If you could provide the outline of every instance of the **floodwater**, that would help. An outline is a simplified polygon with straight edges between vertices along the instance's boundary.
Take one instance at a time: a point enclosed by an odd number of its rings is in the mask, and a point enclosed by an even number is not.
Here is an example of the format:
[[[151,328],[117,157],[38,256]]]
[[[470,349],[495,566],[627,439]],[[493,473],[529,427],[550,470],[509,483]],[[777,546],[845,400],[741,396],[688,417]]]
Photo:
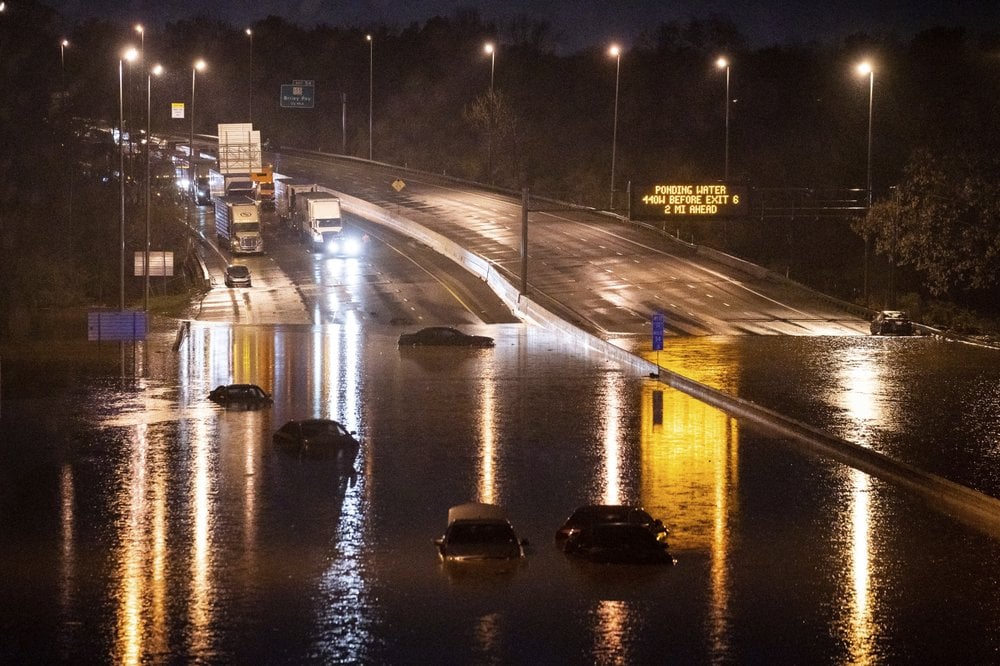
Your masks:
[[[174,330],[160,330],[137,362],[145,379],[122,382],[115,377],[30,375],[6,364],[0,410],[0,661],[394,663],[841,663],[996,662],[1000,657],[1000,591],[995,570],[999,541],[948,518],[920,501],[860,472],[816,458],[549,332],[517,324],[465,328],[497,338],[495,350],[397,350],[398,329],[348,320],[339,325],[278,327],[193,324],[178,352],[171,351]],[[656,359],[666,367],[996,495],[1000,398],[997,352],[925,339],[744,337],[672,339]],[[621,567],[572,562],[553,546],[554,531],[577,505],[592,502],[639,502],[668,526],[675,567]],[[443,532],[448,506],[472,500],[501,504],[529,547],[525,565],[507,573],[442,567],[431,540]],[[353,473],[273,449],[270,434],[289,418],[334,417],[356,432],[363,445]],[[205,399],[211,387],[229,382],[254,382],[275,395],[273,407],[226,411]]]

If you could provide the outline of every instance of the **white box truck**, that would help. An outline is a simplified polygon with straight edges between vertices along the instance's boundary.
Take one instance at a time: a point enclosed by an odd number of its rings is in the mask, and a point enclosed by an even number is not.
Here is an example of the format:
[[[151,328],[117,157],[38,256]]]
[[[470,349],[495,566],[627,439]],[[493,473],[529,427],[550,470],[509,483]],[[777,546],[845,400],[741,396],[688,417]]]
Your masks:
[[[215,222],[217,234],[220,240],[232,254],[259,254],[264,252],[264,247],[258,208],[254,201],[240,195],[234,196],[215,197]]]

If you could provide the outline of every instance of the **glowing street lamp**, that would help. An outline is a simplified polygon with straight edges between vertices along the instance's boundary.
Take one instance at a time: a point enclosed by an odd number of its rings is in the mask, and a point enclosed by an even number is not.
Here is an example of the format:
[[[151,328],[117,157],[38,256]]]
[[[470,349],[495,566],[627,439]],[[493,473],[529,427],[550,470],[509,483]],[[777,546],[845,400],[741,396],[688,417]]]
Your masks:
[[[729,164],[729,135],[730,115],[729,111],[730,99],[730,64],[726,58],[720,57],[716,62],[717,68],[725,70],[726,76],[725,115],[725,142],[724,181],[728,182]]]
[[[61,66],[63,73],[65,68],[64,55],[64,51],[66,47],[71,43],[66,39],[62,39],[60,42],[60,50]]]
[[[611,168],[611,176],[610,209],[614,210],[615,176],[616,142],[617,136],[618,110],[621,48],[616,45],[612,45],[609,49],[609,55],[616,59],[616,74],[614,106],[613,136],[612,145]]]

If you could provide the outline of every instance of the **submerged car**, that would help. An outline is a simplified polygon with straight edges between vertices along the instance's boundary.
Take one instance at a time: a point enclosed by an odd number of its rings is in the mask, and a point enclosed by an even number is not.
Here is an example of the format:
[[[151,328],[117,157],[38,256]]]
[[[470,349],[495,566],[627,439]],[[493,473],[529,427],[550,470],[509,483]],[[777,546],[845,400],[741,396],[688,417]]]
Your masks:
[[[263,406],[272,404],[272,398],[260,387],[254,384],[232,384],[218,386],[209,393],[209,399],[221,405],[228,407],[238,406],[243,407]]]
[[[328,419],[289,420],[272,435],[274,444],[289,452],[308,457],[334,458],[340,461],[352,463],[360,450],[360,443],[354,438],[355,433],[346,429],[340,422]]]
[[[415,333],[401,334],[398,343],[400,347],[413,346],[458,346],[482,348],[493,347],[495,343],[492,337],[467,334],[453,327],[441,326],[423,328]]]
[[[483,503],[468,503],[451,507],[448,512],[448,523],[445,533],[434,541],[442,562],[449,563],[480,561],[517,561],[524,557],[524,547],[527,542],[518,538],[503,509],[496,505]]]
[[[661,520],[655,519],[641,507],[630,505],[601,505],[595,504],[578,507],[556,532],[555,537],[557,545],[563,546],[570,537],[584,529],[598,524],[632,524],[640,526],[648,531],[659,541],[665,543],[667,538],[668,532]]]
[[[870,325],[870,331],[872,335],[911,335],[913,329],[911,321],[906,312],[893,310],[885,310],[876,314]]]
[[[564,551],[567,555],[594,562],[610,564],[655,564],[674,565],[674,560],[667,550],[667,545],[661,541],[649,530],[642,525],[631,523],[597,523],[572,534],[566,541]]]
[[[224,279],[226,287],[252,287],[252,282],[251,273],[247,266],[239,264],[234,264],[226,267],[224,274]]]

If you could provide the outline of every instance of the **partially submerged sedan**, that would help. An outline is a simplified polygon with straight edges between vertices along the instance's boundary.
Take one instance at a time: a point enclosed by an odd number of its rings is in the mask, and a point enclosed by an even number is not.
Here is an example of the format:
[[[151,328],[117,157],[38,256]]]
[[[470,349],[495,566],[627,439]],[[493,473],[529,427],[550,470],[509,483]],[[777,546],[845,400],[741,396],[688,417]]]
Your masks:
[[[354,437],[355,433],[348,430],[337,421],[328,419],[290,420],[274,433],[273,440],[275,445],[287,451],[301,456],[323,458],[332,458],[341,462],[353,464],[361,445]]]
[[[658,541],[666,543],[668,531],[661,520],[654,518],[640,506],[630,505],[614,505],[593,504],[578,507],[556,532],[555,537],[556,544],[561,547],[565,545],[568,539],[585,528],[601,524],[632,524],[640,526],[650,532]]]
[[[611,564],[651,564],[674,565],[674,560],[667,550],[667,545],[657,539],[653,533],[641,525],[630,523],[602,523],[589,526],[575,533],[566,540],[564,551],[567,555],[598,563]]]
[[[441,326],[422,328],[417,332],[400,335],[398,343],[400,347],[417,346],[453,346],[483,348],[493,347],[495,343],[491,337],[467,334],[453,327]]]
[[[209,399],[227,408],[252,408],[266,406],[272,404],[272,398],[260,387],[254,384],[231,384],[229,385],[219,385],[208,394]]]
[[[496,505],[476,502],[452,506],[448,512],[448,523],[445,533],[434,541],[440,558],[445,563],[502,561],[516,562],[524,558],[524,547],[527,542],[518,538],[503,509]]]

